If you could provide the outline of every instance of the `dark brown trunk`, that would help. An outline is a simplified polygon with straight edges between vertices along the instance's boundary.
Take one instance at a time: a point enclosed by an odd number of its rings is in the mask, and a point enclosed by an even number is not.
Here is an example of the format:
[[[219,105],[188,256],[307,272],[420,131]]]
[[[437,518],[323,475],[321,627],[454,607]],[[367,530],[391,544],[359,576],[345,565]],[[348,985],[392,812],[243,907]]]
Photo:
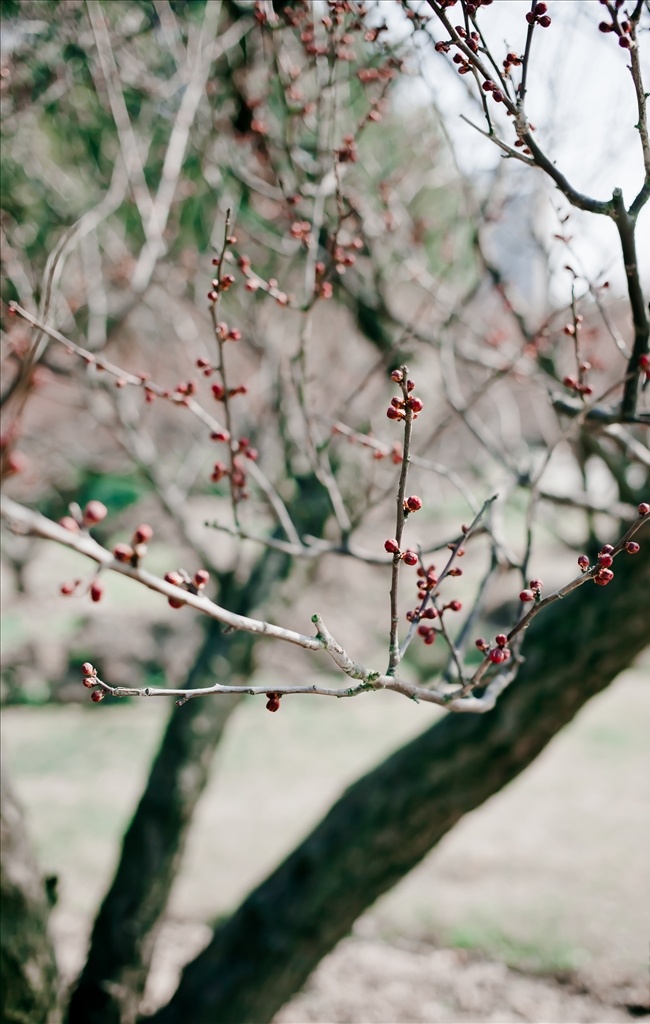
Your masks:
[[[646,543],[638,556],[621,556],[616,563],[616,578],[605,590],[589,583],[533,621],[524,649],[526,661],[516,682],[503,694],[494,710],[483,716],[449,715],[350,787],[308,838],[246,900],[227,923],[216,931],[208,947],[185,970],[178,989],[168,1005],[148,1019],[148,1024],[265,1024],[302,985],[319,961],[347,933],[358,916],[413,868],[463,815],[477,807],[518,775],[591,697],[606,687],[648,643],[650,620],[647,597],[650,592],[650,545]]]
[[[136,1018],[152,959],[152,954],[174,879],[178,872],[194,812],[206,784],[212,759],[226,724],[239,698],[214,697],[194,700],[180,708],[172,708],[167,728],[138,808],[124,838],[117,871],[94,924],[88,959],[72,995],[68,1010],[68,1024],[131,1024]],[[210,685],[216,681],[245,682],[252,672],[254,641],[251,633],[224,634],[221,624],[208,622],[203,645],[185,683],[188,688]],[[290,571],[292,561],[287,555],[269,548],[263,553],[247,580],[239,583],[234,575],[220,576],[220,602],[240,614],[248,614],[265,601]],[[319,483],[312,477],[296,478],[298,489],[294,519],[305,531],[319,536],[330,510]]]
[[[49,906],[44,883],[35,862],[20,807],[8,782],[7,773],[3,769],[1,787],[0,816],[0,892],[2,903],[0,934],[0,1018],[4,1024],[44,1024],[53,1019],[56,1010],[59,979],[52,945],[47,930]]]
[[[152,959],[153,950],[173,883],[180,866],[191,822],[199,799],[204,790],[213,756],[228,720],[240,697],[195,699],[181,708],[172,707],[168,724],[141,799],[124,839],[117,871],[94,924],[88,959],[71,998],[68,1010],[68,1024],[131,1024],[136,1018]],[[189,687],[205,686],[223,678],[225,666],[228,682],[248,678],[251,672],[253,645],[249,634],[225,635],[220,623],[208,623],[204,642],[185,684]],[[237,587],[227,580],[221,596],[245,615],[259,596],[260,574],[259,568],[245,588]],[[287,558],[275,555],[274,560],[282,570]]]

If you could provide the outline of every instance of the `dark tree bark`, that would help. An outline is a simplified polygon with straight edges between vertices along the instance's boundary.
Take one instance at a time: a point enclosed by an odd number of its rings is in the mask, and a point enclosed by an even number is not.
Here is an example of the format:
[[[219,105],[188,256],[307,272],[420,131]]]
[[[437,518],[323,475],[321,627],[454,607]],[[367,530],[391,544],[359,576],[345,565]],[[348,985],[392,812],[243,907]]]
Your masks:
[[[68,1015],[69,1024],[125,1024],[135,1019],[148,974],[154,947],[171,888],[182,858],[190,825],[199,799],[205,787],[212,758],[237,699],[227,698],[223,700],[192,701],[181,709],[172,709],[166,730],[138,807],[124,838],[117,871],[94,924],[88,958],[70,1001]],[[200,655],[186,685],[207,685],[220,676],[210,669],[217,658],[225,656],[225,638],[216,623],[211,623]]]
[[[413,868],[462,816],[478,806],[518,775],[590,698],[608,685],[648,643],[650,620],[647,597],[650,592],[650,545],[646,543],[638,556],[621,556],[616,563],[616,577],[606,590],[589,583],[533,621],[524,649],[526,661],[517,680],[502,696],[494,710],[483,716],[449,715],[350,787],[308,838],[245,901],[227,923],[218,929],[208,947],[185,969],[178,989],[167,1006],[147,1019],[148,1024],[264,1024],[302,986],[320,959],[345,936],[358,916]]]
[[[136,1018],[149,971],[155,944],[174,879],[179,868],[197,803],[206,785],[213,756],[229,717],[241,698],[194,699],[179,709],[174,707],[137,810],[126,833],[116,874],[95,921],[87,961],[71,997],[68,1009],[68,1024],[131,1024]],[[206,687],[227,674],[226,682],[246,681],[253,669],[253,636],[245,633],[226,635],[218,622],[207,623],[204,642],[185,684],[189,688]],[[275,586],[288,575],[292,560],[285,554],[267,548],[250,575],[242,584],[232,574],[220,576],[220,601],[244,616],[268,599]],[[321,486],[312,476],[298,479],[299,505],[293,519],[306,531],[319,535],[329,511]]]
[[[3,769],[2,775],[0,809],[0,892],[2,903],[0,931],[0,1018],[4,1024],[46,1024],[56,1009],[59,980],[53,949],[47,930],[49,906],[44,883],[37,867],[26,831],[22,812]]]

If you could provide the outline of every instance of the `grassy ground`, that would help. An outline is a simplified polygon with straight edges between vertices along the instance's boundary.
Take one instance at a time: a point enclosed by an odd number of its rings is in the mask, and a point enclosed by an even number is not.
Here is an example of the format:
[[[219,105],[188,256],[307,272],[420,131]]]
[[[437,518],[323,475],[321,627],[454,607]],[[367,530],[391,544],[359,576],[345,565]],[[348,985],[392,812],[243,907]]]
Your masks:
[[[525,774],[460,823],[427,859],[357,924],[357,941],[430,943],[482,952],[517,968],[539,972],[577,969],[588,985],[641,986],[647,972],[646,865],[649,783],[647,737],[650,732],[650,675],[647,659],[584,709]],[[260,701],[249,700],[238,710],[215,760],[211,781],[197,814],[182,873],[172,895],[170,914],[190,927],[185,949],[206,939],[202,923],[224,915],[303,836],[350,781],[402,742],[428,725],[438,712],[388,694],[372,694],[345,703],[311,698],[289,700],[278,715],[267,715]],[[1,720],[4,756],[29,815],[29,823],[44,871],[59,875],[59,901],[52,924],[63,941],[62,960],[67,973],[79,968],[93,911],[112,874],[121,833],[131,815],[170,706],[155,701],[112,705],[9,708]],[[173,985],[174,966],[169,967],[162,989]]]

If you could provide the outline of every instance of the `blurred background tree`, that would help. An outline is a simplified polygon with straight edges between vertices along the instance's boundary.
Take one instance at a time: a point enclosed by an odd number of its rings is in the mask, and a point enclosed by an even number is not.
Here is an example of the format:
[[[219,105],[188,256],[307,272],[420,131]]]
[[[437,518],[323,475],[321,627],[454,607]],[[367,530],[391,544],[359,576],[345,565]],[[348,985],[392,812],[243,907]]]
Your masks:
[[[501,496],[466,551],[463,580],[447,580],[443,599],[463,599],[454,639],[472,669],[482,661],[473,637],[511,626],[518,614],[517,593],[539,572],[551,591],[574,576],[576,555],[616,542],[648,491],[647,404],[639,389],[647,341],[635,307],[572,260],[567,229],[554,225],[568,265],[563,298],[549,290],[549,203],[541,183],[528,192],[506,161],[479,181],[461,175],[446,133],[452,100],[440,111],[412,103],[419,63],[441,37],[419,11],[342,2],[327,5],[157,0],[108,4],[34,1],[4,4],[2,32],[3,464],[13,496],[55,520],[98,499],[110,512],[94,533],[108,548],[127,540],[142,520],[155,526],[146,566],[160,575],[181,564],[210,571],[221,607],[303,625],[316,608],[357,659],[371,665],[387,646],[389,563],[382,542],[392,535],[402,434],[386,417],[390,371],[407,361],[425,405],[413,439],[411,483],[424,498],[415,533],[424,552],[443,551],[495,490]],[[650,569],[644,544],[605,591],[590,584],[537,619],[528,632],[521,672],[488,715],[445,716],[348,789],[311,835],[215,931],[156,1021],[270,1021],[365,909],[416,865],[458,820],[521,772],[583,704],[627,667],[647,643],[647,614],[639,600]],[[55,595],[64,573],[83,578],[80,562],[54,562],[46,543],[10,536],[2,554],[16,597],[5,624],[4,702],[11,705],[81,700],[80,666],[90,658],[111,685],[193,687],[253,681],[267,689],[305,681],[305,652],[284,651],[146,599],[119,578],[99,607]],[[158,938],[217,745],[241,696],[198,699],[171,711],[94,927],[83,972],[62,999],[69,1022],[133,1021],[152,1007],[142,1001]],[[57,983],[42,924],[46,914],[35,866],[15,880],[22,841],[7,844],[9,891],[31,908],[22,930],[3,932],[3,971],[14,979],[21,959],[50,965],[6,988],[6,1019],[45,1020]],[[230,219],[233,284],[219,296],[218,317],[241,337],[226,347],[228,380],[248,389],[230,403],[231,433],[257,453],[238,492],[232,485],[232,444],[186,407],[189,398],[213,410],[214,336],[207,299]],[[434,647],[415,641],[404,655],[405,670],[424,686],[455,671],[441,636]],[[29,317],[84,347],[82,360],[30,323]],[[628,374],[636,387],[633,415],[619,413]],[[467,30],[481,5],[461,4]],[[139,387],[122,386],[128,374],[143,375]],[[28,316],[11,316],[7,303],[16,301]],[[329,685],[324,665],[308,671]],[[650,190],[648,159],[641,196]],[[629,13],[635,32],[641,4]]]

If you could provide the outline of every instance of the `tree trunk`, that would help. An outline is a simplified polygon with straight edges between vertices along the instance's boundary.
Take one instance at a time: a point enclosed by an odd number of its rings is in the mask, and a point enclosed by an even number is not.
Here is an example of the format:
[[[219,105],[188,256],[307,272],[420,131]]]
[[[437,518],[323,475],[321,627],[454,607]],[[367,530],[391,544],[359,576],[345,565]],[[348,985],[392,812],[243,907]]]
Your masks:
[[[0,1018],[4,1024],[46,1024],[56,1009],[59,980],[53,949],[47,930],[49,906],[44,884],[35,862],[20,807],[8,782],[6,770],[2,770],[0,816],[0,891],[2,903],[0,934]]]
[[[191,701],[180,709],[173,707],[144,792],[124,839],[117,871],[94,924],[88,958],[68,1006],[68,1024],[131,1024],[136,1018],[152,959],[153,950],[173,883],[179,868],[194,812],[207,783],[210,766],[228,719],[240,700],[239,696]],[[252,669],[252,646],[250,634],[225,635],[221,624],[212,621],[207,625],[204,643],[186,681],[187,688],[210,685],[228,669],[228,683],[237,675],[246,680]],[[245,615],[251,607],[240,599],[237,606]]]
[[[413,868],[462,816],[478,806],[518,775],[590,698],[608,685],[648,643],[650,619],[646,594],[650,593],[650,543],[636,556],[621,556],[616,563],[616,577],[606,590],[589,583],[533,621],[524,649],[526,661],[516,682],[503,694],[493,712],[480,716],[450,714],[350,787],[306,840],[245,901],[227,923],[218,929],[208,947],[185,969],[178,989],[167,1006],[147,1019],[148,1024],[247,1024],[265,1024],[303,985],[315,966],[349,931],[356,918]]]
[[[167,727],[137,810],[124,838],[117,872],[95,920],[88,958],[68,1006],[68,1024],[131,1024],[136,1018],[149,971],[155,943],[173,883],[178,871],[196,806],[207,782],[212,759],[228,719],[240,698],[208,697],[172,709]],[[225,634],[221,623],[208,622],[204,643],[188,676],[187,689],[210,685],[227,673],[228,682],[245,681],[253,671],[254,639],[250,633]],[[221,575],[219,597],[223,605],[245,616],[268,599],[275,586],[289,574],[293,559],[283,553],[266,548],[247,580],[239,583],[233,574]],[[306,531],[319,535],[329,511],[321,485],[311,476],[296,479],[299,492],[293,519]]]

